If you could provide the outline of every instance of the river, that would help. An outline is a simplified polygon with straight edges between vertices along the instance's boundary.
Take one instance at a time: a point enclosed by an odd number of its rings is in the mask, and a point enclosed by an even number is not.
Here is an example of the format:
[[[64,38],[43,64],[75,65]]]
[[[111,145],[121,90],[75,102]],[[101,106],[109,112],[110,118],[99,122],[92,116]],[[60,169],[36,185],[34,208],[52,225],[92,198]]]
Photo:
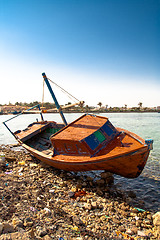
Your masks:
[[[154,139],[153,149],[150,153],[150,155],[146,165],[141,175],[136,179],[126,179],[122,177],[115,176],[115,182],[117,186],[128,191],[133,191],[136,193],[137,199],[144,201],[144,208],[151,209],[156,211],[160,210],[160,113],[103,113],[99,115],[101,115],[109,118],[109,119],[115,127],[119,127],[124,128],[130,131],[135,133],[141,137],[145,139]],[[19,129],[23,129],[27,127],[32,122],[36,121],[36,119],[40,120],[40,114],[24,114],[6,123],[13,132]],[[5,127],[2,122],[14,116],[12,115],[0,115],[0,145],[5,144],[4,145],[17,143],[15,139]],[[52,120],[58,122],[62,122],[62,121],[58,113],[52,114],[44,114],[44,120]],[[83,114],[79,113],[69,113],[64,115],[68,123],[76,119]]]

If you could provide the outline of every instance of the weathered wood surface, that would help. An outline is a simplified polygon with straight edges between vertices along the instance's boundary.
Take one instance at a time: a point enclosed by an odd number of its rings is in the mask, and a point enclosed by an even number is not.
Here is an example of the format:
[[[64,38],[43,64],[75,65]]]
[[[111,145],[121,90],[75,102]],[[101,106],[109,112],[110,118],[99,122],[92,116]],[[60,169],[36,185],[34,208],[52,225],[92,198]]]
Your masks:
[[[103,147],[94,155],[85,154],[85,153],[77,155],[78,154],[62,154],[64,153],[55,154],[54,150],[47,139],[44,139],[45,136],[49,137],[48,133],[43,129],[43,122],[35,127],[34,125],[28,130],[23,132],[27,135],[33,134],[34,137],[21,145],[29,151],[29,152],[40,160],[56,168],[62,169],[68,171],[81,171],[100,170],[104,170],[126,177],[130,178],[134,178],[138,176],[142,171],[146,163],[149,153],[148,147],[145,143],[144,140],[135,134],[123,129],[117,128],[116,130],[121,133],[117,136],[104,147]],[[101,126],[106,121],[102,118],[100,118],[101,124],[96,122],[90,126],[89,120],[86,125],[82,127],[83,124],[76,127],[76,122],[68,127],[64,127],[67,131],[60,130],[59,132],[54,134],[52,138],[60,139],[64,136],[66,141],[70,134],[72,140],[81,139],[87,136],[86,133],[91,134]],[[34,135],[34,131],[37,131],[37,126],[39,130],[41,125],[42,129],[38,133],[38,140],[36,140],[37,136]]]

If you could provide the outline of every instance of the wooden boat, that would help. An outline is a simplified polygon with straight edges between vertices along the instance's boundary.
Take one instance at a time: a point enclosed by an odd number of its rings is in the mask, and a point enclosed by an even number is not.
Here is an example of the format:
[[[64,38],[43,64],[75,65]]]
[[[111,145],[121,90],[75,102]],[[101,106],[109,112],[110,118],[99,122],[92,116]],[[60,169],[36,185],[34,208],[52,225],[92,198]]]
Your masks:
[[[80,171],[103,170],[129,178],[135,178],[139,176],[145,166],[150,150],[152,147],[153,140],[144,140],[135,134],[124,129],[114,127],[108,118],[89,114],[85,114],[68,125],[58,104],[58,108],[64,122],[64,124],[59,124],[53,121],[44,121],[42,116],[42,121],[33,123],[23,130],[19,130],[14,133],[12,133],[19,143],[33,155],[40,160],[56,168],[68,171]],[[44,75],[45,82],[47,80],[46,74]],[[55,94],[51,96],[55,99]],[[49,89],[52,95],[54,93]]]

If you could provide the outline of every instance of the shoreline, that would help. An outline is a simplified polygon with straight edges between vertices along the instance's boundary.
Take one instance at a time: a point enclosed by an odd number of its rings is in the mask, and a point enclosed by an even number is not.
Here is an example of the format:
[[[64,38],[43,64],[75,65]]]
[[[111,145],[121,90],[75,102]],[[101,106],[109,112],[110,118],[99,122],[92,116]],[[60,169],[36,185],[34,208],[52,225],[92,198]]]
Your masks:
[[[119,110],[106,110],[84,111],[77,111],[71,110],[69,111],[63,110],[63,113],[72,113],[70,114],[79,113],[83,113],[81,114],[86,113],[94,114],[109,113],[160,113],[160,111],[158,110],[125,110],[127,111]],[[23,112],[25,113],[20,112],[16,114],[10,113],[11,112],[5,113],[0,112],[0,115],[12,115],[25,114],[29,115],[27,114],[37,114],[36,110],[35,112]],[[53,113],[59,113],[59,112],[55,110],[56,111],[50,112],[41,112],[46,114]]]
[[[78,239],[76,240],[91,239],[158,239],[160,230],[160,212],[149,211],[143,209],[140,200],[136,206],[131,204],[131,200],[137,198],[133,191],[127,192],[123,191],[116,186],[112,175],[103,172],[99,178],[95,179],[84,174],[79,175],[71,172],[62,171],[49,166],[32,157],[26,150],[17,148],[17,145],[11,146],[0,145],[0,152],[5,153],[5,162],[0,161],[0,175],[1,179],[0,184],[0,192],[2,200],[0,206],[0,240],[4,239],[7,236],[16,234],[26,236],[24,239],[42,239],[46,240],[63,238],[64,239]]]

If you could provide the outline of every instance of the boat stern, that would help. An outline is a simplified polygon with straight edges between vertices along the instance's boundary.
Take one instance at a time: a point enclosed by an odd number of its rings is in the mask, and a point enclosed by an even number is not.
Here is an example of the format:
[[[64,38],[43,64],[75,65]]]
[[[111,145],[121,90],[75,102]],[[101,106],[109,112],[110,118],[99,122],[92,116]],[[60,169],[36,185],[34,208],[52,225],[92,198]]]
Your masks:
[[[148,145],[148,149],[151,150],[153,150],[153,140],[151,139],[146,139],[145,142],[146,145]]]

